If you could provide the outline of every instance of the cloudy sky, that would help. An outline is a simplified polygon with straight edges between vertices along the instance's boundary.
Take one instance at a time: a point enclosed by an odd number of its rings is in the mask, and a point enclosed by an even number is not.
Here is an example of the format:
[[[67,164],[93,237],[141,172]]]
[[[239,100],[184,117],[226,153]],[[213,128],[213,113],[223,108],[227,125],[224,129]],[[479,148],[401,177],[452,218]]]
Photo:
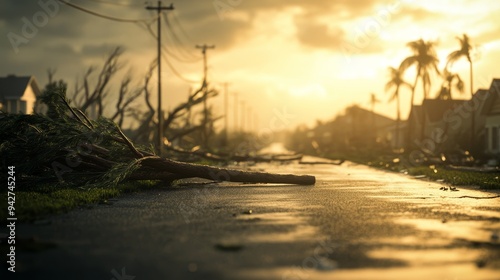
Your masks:
[[[163,62],[164,108],[171,108],[187,96],[190,87],[197,87],[202,76],[202,63],[200,50],[194,49],[196,44],[213,44],[217,47],[208,51],[209,81],[218,88],[222,82],[229,82],[230,103],[232,107],[235,95],[258,116],[258,130],[269,127],[278,112],[287,112],[286,124],[291,128],[301,123],[311,125],[317,120],[330,120],[348,105],[357,104],[369,108],[370,93],[374,93],[381,102],[376,105],[375,111],[395,118],[395,104],[387,102],[390,93],[384,92],[389,66],[396,67],[410,53],[404,44],[421,38],[438,42],[437,50],[443,69],[447,54],[459,47],[456,37],[466,32],[478,49],[474,52],[475,88],[488,87],[492,77],[500,77],[500,17],[500,1],[478,0],[441,0],[338,0],[332,1],[310,0],[306,1],[288,0],[184,0],[173,2],[175,10],[167,13],[170,28],[162,22],[164,44],[169,50],[167,58],[182,80]],[[115,46],[122,46],[126,50],[122,60],[127,63],[123,73],[129,71],[139,81],[156,55],[156,40],[145,28],[145,24],[112,21],[92,15],[52,0],[24,1],[4,0],[0,2],[0,75],[35,75],[42,87],[47,81],[46,69],[57,69],[56,78],[68,81],[70,86],[92,65],[100,65]],[[145,19],[156,32],[156,22],[151,21],[155,14],[145,9],[145,1],[119,0],[72,0],[71,3],[104,15],[125,19]],[[453,70],[460,74],[468,87],[468,63],[463,60],[454,65]],[[401,91],[403,117],[408,115],[410,91]],[[222,96],[214,100],[212,105],[222,114]],[[434,77],[432,95],[436,92],[442,81]],[[409,70],[407,80],[413,81],[413,74]],[[416,95],[417,103],[421,101],[422,95]],[[468,94],[456,97],[467,98]]]

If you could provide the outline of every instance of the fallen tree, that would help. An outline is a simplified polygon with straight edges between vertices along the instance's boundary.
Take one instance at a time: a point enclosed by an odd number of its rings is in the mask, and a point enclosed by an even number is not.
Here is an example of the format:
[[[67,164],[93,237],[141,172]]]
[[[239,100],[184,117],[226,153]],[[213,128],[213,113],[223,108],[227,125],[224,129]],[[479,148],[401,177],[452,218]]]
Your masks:
[[[55,103],[50,105],[58,108],[51,116],[39,115],[0,114],[0,149],[3,171],[9,166],[15,166],[18,187],[35,187],[41,184],[48,184],[78,187],[104,187],[117,184],[127,180],[156,180],[173,181],[178,179],[196,177],[219,181],[262,183],[275,183],[309,185],[315,183],[315,176],[284,174],[273,174],[262,172],[251,172],[175,161],[155,155],[152,148],[136,147],[123,133],[115,123],[105,118],[91,120],[81,111],[70,106],[63,89],[54,90],[43,94],[57,95],[60,99],[45,98]]]

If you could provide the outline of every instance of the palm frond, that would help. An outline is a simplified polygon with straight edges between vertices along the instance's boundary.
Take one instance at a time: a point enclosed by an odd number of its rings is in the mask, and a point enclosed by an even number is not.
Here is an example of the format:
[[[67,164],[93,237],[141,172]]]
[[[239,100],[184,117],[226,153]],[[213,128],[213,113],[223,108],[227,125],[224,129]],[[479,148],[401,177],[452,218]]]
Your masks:
[[[417,63],[418,61],[418,57],[416,56],[412,56],[405,58],[401,63],[399,69],[403,72],[405,71],[413,65]]]

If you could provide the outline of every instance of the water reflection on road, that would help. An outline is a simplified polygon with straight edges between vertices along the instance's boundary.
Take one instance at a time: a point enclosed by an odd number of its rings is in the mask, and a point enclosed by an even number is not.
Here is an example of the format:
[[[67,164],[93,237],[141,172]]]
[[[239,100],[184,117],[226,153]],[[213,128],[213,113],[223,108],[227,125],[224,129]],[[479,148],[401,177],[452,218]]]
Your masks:
[[[273,205],[288,207],[291,211],[279,214],[268,214],[268,221],[296,223],[294,230],[303,232],[288,232],[269,236],[268,241],[304,237],[316,242],[320,238],[327,238],[348,248],[360,248],[367,260],[346,264],[341,254],[329,254],[328,258],[337,264],[334,269],[326,271],[318,268],[318,264],[306,266],[302,262],[293,267],[281,267],[270,269],[256,269],[239,271],[236,275],[251,279],[452,279],[500,279],[500,244],[498,238],[500,231],[500,198],[492,198],[499,195],[498,191],[480,191],[471,187],[460,187],[455,192],[439,190],[442,184],[415,179],[405,175],[376,170],[368,167],[346,162],[342,166],[326,165],[304,165],[294,164],[283,166],[268,164],[258,164],[253,168],[273,172],[284,172],[298,174],[311,174],[317,176],[317,183],[313,189],[291,205],[285,206],[283,200],[277,200]],[[388,228],[400,227],[404,229],[400,234],[367,233],[362,233],[347,240],[337,236],[339,219],[324,217],[320,219],[331,225],[318,223],[316,216],[338,215],[340,213],[330,211],[327,207],[341,207],[344,196],[373,201],[373,203],[361,203],[357,207],[358,211],[374,213],[367,220],[367,224],[371,223],[370,219],[379,220],[389,224]],[[384,263],[384,259],[395,264],[379,267],[376,263]],[[325,159],[305,157],[304,161],[317,161]],[[304,259],[313,254],[310,252],[304,252]],[[347,206],[339,210],[353,211]],[[297,198],[293,195],[289,195],[289,199]],[[290,271],[299,271],[293,275]]]

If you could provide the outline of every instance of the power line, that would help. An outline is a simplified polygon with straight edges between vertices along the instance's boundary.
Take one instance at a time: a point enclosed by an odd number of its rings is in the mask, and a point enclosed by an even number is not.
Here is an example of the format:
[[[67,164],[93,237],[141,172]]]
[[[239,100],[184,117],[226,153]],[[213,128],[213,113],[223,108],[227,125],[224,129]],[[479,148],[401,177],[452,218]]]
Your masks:
[[[188,62],[183,59],[178,57],[167,48],[166,47],[162,45],[162,47],[161,47],[163,51],[170,55],[176,60],[180,62]],[[146,30],[148,31],[150,35],[156,39],[157,35],[158,34],[155,34],[150,25],[151,24],[148,24],[144,26],[146,26]]]
[[[221,84],[224,86],[224,126],[225,130],[224,137],[224,145],[227,145],[228,143],[228,129],[229,131],[228,124],[228,86],[231,84],[227,82]]]
[[[85,8],[72,3],[70,3],[64,0],[57,0],[60,2],[71,7],[89,14],[100,17],[106,19],[121,22],[125,22],[136,23],[140,28],[144,27],[155,39],[157,36],[151,29],[150,24],[159,18],[159,15],[156,16],[150,19],[123,19],[105,15],[89,10]],[[168,66],[175,76],[184,81],[188,83],[199,83],[199,81],[190,80],[184,77],[180,74],[166,57],[164,59]],[[187,62],[169,51],[166,47],[162,46],[162,52],[168,53],[172,57],[177,60],[181,62]],[[144,23],[144,26],[140,25]],[[100,1],[99,0],[94,1]]]
[[[207,65],[207,56],[206,54],[208,49],[215,49],[215,45],[211,45],[211,46],[205,44],[203,45],[196,45],[195,48],[200,49],[201,49],[203,57],[204,67],[204,83],[206,87],[207,73],[208,70]]]
[[[109,16],[98,13],[85,8],[66,1],[64,0],[57,0],[60,2],[71,7],[89,14],[99,17],[119,22],[129,22],[131,23],[146,22],[152,19],[126,19]]]
[[[167,17],[164,17],[164,20],[167,27],[170,32],[171,36],[176,43],[178,44],[179,50],[180,50],[186,54],[187,56],[191,57],[192,62],[197,62],[201,60],[201,57],[199,57],[195,55],[184,47],[182,46],[186,44],[177,36],[177,35],[175,31],[169,21]],[[176,46],[178,45],[173,44]]]
[[[204,124],[203,135],[204,145],[206,149],[208,146],[208,139],[207,122],[208,118],[207,97],[207,50],[210,49],[214,49],[216,45],[213,45],[209,46],[205,44],[203,45],[196,45],[195,48],[200,49],[201,49],[203,55],[204,75],[203,82],[203,86],[205,94],[205,97],[203,101],[204,109]]]
[[[188,79],[181,75],[167,58],[168,55],[170,55],[175,59],[179,61],[179,59],[172,54],[168,50],[165,46],[162,46],[161,48],[163,56],[162,56],[167,65],[175,76],[180,79],[188,83],[191,83],[196,84],[200,82]],[[139,25],[140,27],[145,29],[152,37],[156,38],[156,35],[149,24],[145,24],[145,26],[141,25]]]
[[[192,44],[193,42],[191,38],[187,32],[186,32],[181,23],[178,17],[176,12],[175,11],[172,15],[173,19],[181,32],[186,38],[189,42],[190,43]]]
[[[184,81],[188,83],[199,83],[199,81],[196,81],[188,79],[182,76],[175,68],[167,58],[166,56],[167,55],[163,56],[164,60],[172,71],[175,76]]]

